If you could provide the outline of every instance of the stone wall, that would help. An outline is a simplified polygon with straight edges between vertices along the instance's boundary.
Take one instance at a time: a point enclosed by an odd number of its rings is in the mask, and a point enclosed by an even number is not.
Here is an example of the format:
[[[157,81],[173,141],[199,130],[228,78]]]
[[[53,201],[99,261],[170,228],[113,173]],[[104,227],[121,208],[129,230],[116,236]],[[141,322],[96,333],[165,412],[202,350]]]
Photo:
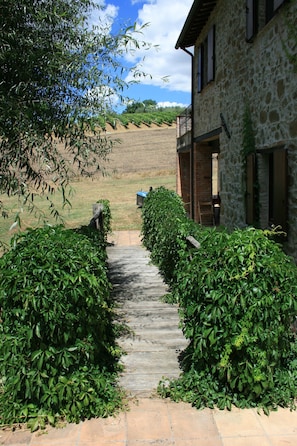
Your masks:
[[[215,46],[216,68],[215,81],[206,86],[201,93],[195,95],[195,135],[199,136],[209,132],[221,126],[221,114],[232,137],[230,139],[224,130],[220,136],[220,154],[219,158],[221,207],[221,223],[230,226],[241,226],[245,220],[245,214],[244,195],[242,179],[242,169],[243,165],[241,153],[242,141],[242,119],[244,104],[243,87],[246,70],[244,61],[246,56],[245,27],[245,14],[242,2],[236,0],[235,2],[223,1],[219,2],[197,42],[196,49],[203,42],[210,27],[215,24]],[[242,13],[238,13],[241,8]]]
[[[288,185],[289,235],[288,250],[297,257],[296,239],[297,240],[297,88],[297,77],[284,49],[284,42],[289,47],[293,45],[288,36],[287,20],[291,20],[297,14],[297,2],[283,5],[273,18],[261,29],[251,43],[246,42],[245,35],[246,23],[245,2],[241,0],[220,0],[217,4],[206,25],[196,43],[195,56],[197,60],[197,49],[204,40],[210,27],[214,24],[216,39],[215,49],[216,65],[215,81],[206,86],[201,93],[195,92],[195,126],[194,133],[196,137],[206,134],[222,125],[222,116],[231,135],[230,139],[224,130],[220,135],[220,154],[219,159],[220,193],[222,201],[221,216],[221,223],[231,227],[240,227],[246,225],[244,166],[242,153],[243,141],[244,110],[248,102],[250,110],[258,155],[260,159],[262,151],[270,150],[281,145],[288,153]],[[259,160],[261,225],[268,226],[267,209],[267,168],[264,161]]]

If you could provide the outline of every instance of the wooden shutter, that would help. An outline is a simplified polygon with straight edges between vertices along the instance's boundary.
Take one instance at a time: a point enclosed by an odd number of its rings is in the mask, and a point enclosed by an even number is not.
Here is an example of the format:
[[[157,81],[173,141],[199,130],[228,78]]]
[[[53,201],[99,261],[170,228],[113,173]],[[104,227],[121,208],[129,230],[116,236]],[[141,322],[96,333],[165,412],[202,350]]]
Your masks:
[[[287,219],[287,150],[276,150],[273,154],[273,223],[282,227],[284,231],[287,231],[288,224]]]
[[[268,23],[272,18],[274,14],[275,9],[274,0],[266,0],[266,23]]]
[[[198,55],[197,60],[198,66],[198,70],[197,75],[198,73],[197,88],[199,94],[202,90],[203,86],[203,48],[201,45],[198,49]]]
[[[207,82],[214,80],[215,66],[215,26],[212,26],[208,33],[207,40]]]
[[[254,37],[256,28],[255,17],[255,12],[256,7],[255,2],[254,0],[246,0],[246,40],[249,41]]]
[[[275,12],[276,10],[277,9],[283,4],[285,0],[273,0],[273,7]]]
[[[251,154],[247,156],[246,163],[247,163],[246,180],[246,223],[249,225],[254,225],[256,217],[255,214],[255,188],[256,170],[255,172],[256,167],[256,163],[255,154]]]

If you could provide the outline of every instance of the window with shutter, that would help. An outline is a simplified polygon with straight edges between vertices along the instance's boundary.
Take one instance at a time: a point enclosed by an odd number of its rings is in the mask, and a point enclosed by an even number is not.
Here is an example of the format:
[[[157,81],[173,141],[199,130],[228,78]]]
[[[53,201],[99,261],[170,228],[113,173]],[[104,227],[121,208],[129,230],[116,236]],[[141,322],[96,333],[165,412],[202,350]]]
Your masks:
[[[210,82],[214,80],[215,64],[215,26],[212,26],[208,33],[207,40],[207,82]]]
[[[198,49],[198,58],[197,56],[198,64],[198,92],[199,94],[202,90],[203,86],[203,67],[202,69],[203,61],[203,48],[201,45]]]
[[[247,42],[251,42],[256,35],[258,31],[262,29],[273,17],[278,9],[287,1],[285,0],[246,0],[246,38]]]
[[[287,150],[274,150],[270,156],[269,194],[269,223],[276,226],[280,225],[285,232],[288,228],[287,223],[287,201],[288,197],[287,172]]]
[[[266,0],[266,23],[270,20],[272,19],[276,12],[280,7],[283,3],[284,4],[286,0]]]
[[[286,1],[284,0],[273,0],[273,7],[275,12],[276,10],[277,9]]]
[[[250,42],[256,33],[257,29],[257,8],[256,1],[254,0],[246,0],[246,40]]]
[[[256,165],[257,160],[256,156],[253,152],[252,154],[248,155],[246,159],[246,165],[247,169],[246,174],[246,223],[249,225],[255,225],[257,222],[259,217],[257,214],[257,205],[256,201],[257,189],[256,177],[257,163]]]
[[[271,20],[274,14],[274,0],[266,0],[266,23]]]
[[[215,76],[215,28],[216,27],[212,26],[208,33],[207,37],[198,49],[197,56],[197,90],[199,94],[206,85],[210,82],[214,80]]]

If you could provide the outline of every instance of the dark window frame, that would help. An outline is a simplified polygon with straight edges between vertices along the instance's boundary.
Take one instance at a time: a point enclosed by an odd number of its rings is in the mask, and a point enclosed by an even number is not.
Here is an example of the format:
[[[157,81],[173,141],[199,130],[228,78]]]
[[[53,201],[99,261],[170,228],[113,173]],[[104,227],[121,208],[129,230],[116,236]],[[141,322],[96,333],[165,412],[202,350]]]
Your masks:
[[[200,45],[198,49],[198,59],[197,57],[198,63],[198,86],[198,93],[200,93],[202,91],[204,82],[203,75],[203,56],[204,50],[203,45]]]
[[[252,40],[256,34],[258,29],[258,16],[257,11],[258,13],[257,2],[254,0],[246,0],[246,39],[248,42],[252,41]]]
[[[207,36],[207,53],[208,51],[207,58],[207,83],[208,83],[214,80],[215,76],[215,25],[213,25],[210,29]]]
[[[274,16],[279,9],[287,0],[246,0],[246,42],[252,42],[254,37],[257,35],[258,31],[264,27]]]
[[[197,59],[197,90],[199,94],[207,84],[215,80],[215,24],[209,30],[206,38],[203,42],[198,48]]]

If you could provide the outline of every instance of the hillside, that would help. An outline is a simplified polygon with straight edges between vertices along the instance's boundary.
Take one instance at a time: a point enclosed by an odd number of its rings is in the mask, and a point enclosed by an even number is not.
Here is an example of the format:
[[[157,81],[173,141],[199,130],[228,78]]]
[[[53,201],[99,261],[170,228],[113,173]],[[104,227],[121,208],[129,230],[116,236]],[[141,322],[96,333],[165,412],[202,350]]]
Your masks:
[[[109,126],[106,127],[106,136],[116,141],[115,145],[112,152],[109,157],[109,162],[107,166],[109,171],[115,171],[116,174],[137,173],[164,171],[175,171],[176,167],[176,125],[167,125],[163,124],[162,126],[152,125],[149,127],[145,125],[137,126],[130,124],[127,128],[118,124],[116,130]]]

